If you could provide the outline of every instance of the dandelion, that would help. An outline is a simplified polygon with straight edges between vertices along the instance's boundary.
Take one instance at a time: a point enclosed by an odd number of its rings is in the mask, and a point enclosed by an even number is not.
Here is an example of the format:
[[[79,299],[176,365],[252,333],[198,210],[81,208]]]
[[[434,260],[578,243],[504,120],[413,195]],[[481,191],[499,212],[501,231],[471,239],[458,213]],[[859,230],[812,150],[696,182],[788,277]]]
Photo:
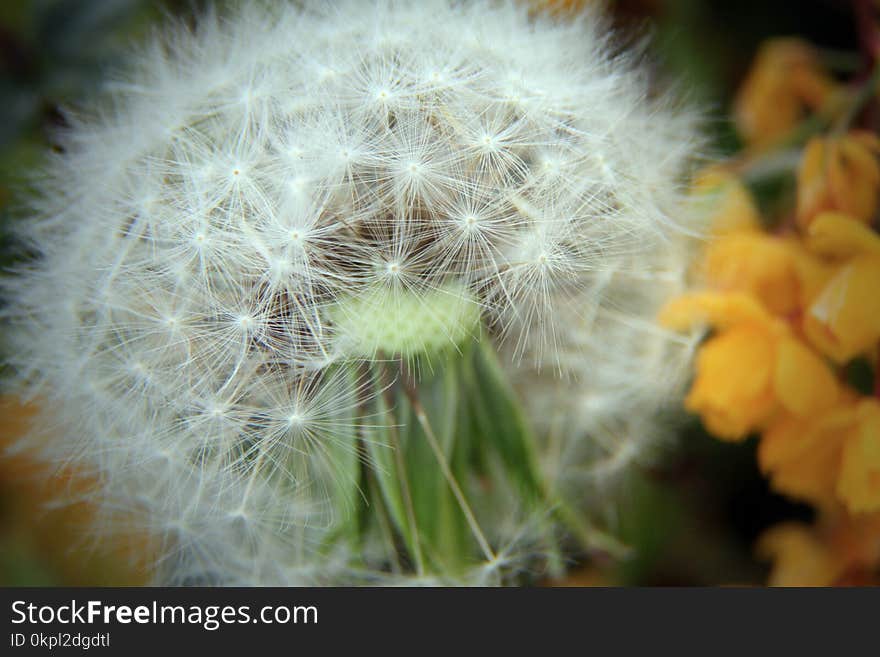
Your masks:
[[[113,519],[124,517],[157,537],[164,548],[154,570],[164,583],[307,584],[399,581],[509,583],[563,564],[565,536],[573,532],[593,549],[614,543],[591,525],[586,482],[608,462],[622,467],[654,433],[645,430],[684,377],[692,339],[664,331],[652,319],[663,300],[681,289],[693,226],[681,208],[680,180],[696,153],[693,117],[666,100],[649,100],[643,74],[631,59],[616,54],[595,9],[564,21],[510,3],[376,2],[250,5],[227,17],[203,16],[195,34],[182,29],[148,47],[95,116],[73,117],[21,235],[39,258],[6,283],[13,333],[10,358],[25,396],[39,400],[43,418],[28,437],[51,459],[81,463],[101,484],[97,501]]]

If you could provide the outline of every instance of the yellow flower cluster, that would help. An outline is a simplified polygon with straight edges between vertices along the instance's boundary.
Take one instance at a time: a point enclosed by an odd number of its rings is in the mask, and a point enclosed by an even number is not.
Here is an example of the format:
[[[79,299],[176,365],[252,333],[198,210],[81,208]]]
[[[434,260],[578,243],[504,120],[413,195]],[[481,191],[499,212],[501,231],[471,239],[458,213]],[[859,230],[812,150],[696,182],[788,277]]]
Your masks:
[[[859,219],[835,210],[819,212],[800,234],[774,235],[760,229],[756,212],[744,186],[734,178],[719,179],[716,186],[719,214],[714,223],[718,232],[707,248],[700,264],[700,277],[706,289],[674,300],[664,308],[660,321],[679,330],[700,322],[717,329],[701,348],[696,361],[696,379],[685,402],[688,409],[700,415],[709,431],[725,440],[741,440],[755,431],[763,434],[759,450],[760,464],[779,491],[822,505],[833,499],[851,512],[880,511],[880,399],[859,395],[845,384],[834,366],[863,355],[876,363],[880,332],[880,238]]]
[[[797,38],[781,38],[768,41],[759,49],[754,66],[740,89],[734,111],[740,133],[754,146],[760,147],[772,144],[785,135],[791,127],[812,110],[817,110],[832,99],[835,89],[832,79],[823,71],[817,54],[809,44]]]
[[[700,415],[711,433],[725,440],[741,440],[755,431],[764,433],[759,450],[761,465],[779,491],[820,504],[834,498],[853,512],[880,510],[880,399],[858,395],[843,382],[837,367],[861,356],[876,362],[880,333],[880,237],[860,219],[834,209],[818,213],[801,231],[776,235],[764,231],[749,193],[737,179],[714,171],[697,182],[699,193],[714,196],[714,234],[699,264],[699,277],[705,289],[674,300],[664,308],[660,321],[679,330],[701,322],[717,329],[698,352],[695,380],[686,401],[686,408]]]
[[[877,373],[880,342],[880,236],[873,228],[880,198],[880,138],[870,132],[852,129],[817,135],[804,144],[797,170],[797,202],[790,219],[772,232],[768,231],[747,188],[734,173],[719,168],[702,173],[694,183],[694,198],[710,214],[711,234],[695,271],[699,289],[669,303],[660,314],[662,324],[681,331],[702,323],[714,329],[697,354],[695,379],[684,404],[701,418],[707,430],[720,439],[734,442],[759,434],[758,463],[776,491],[814,505],[819,512],[817,526],[785,525],[775,527],[760,540],[759,551],[776,562],[770,581],[775,584],[825,584],[859,581],[880,565],[880,374],[875,392],[858,391],[847,382],[847,366],[856,359],[868,361]],[[738,99],[737,116],[742,133],[753,147],[768,144],[792,127],[807,110],[817,107],[836,91],[804,43],[787,40],[772,42],[761,51]]]

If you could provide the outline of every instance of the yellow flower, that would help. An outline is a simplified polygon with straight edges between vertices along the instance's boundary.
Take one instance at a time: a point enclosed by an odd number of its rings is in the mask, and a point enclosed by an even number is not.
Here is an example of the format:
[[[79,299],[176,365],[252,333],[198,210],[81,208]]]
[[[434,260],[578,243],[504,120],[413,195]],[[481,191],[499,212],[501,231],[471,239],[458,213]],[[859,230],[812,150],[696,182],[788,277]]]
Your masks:
[[[748,323],[765,324],[772,326],[783,327],[782,323],[773,318],[759,302],[750,295],[739,292],[727,292],[706,291],[686,294],[671,300],[660,311],[658,318],[661,324],[673,330],[686,330],[696,325],[702,324],[721,329]]]
[[[833,372],[824,361],[798,339],[788,334],[778,339],[774,364],[774,392],[783,410],[797,416],[807,416],[831,407],[836,403],[840,395],[840,386]]]
[[[722,439],[737,440],[743,438],[767,419],[775,407],[772,385],[772,364],[775,347],[774,337],[758,325],[743,325],[724,332],[706,342],[699,351],[696,363],[696,379],[685,401],[686,410],[699,414],[710,432]]]
[[[819,255],[831,258],[846,258],[858,255],[871,255],[880,257],[880,237],[867,226],[846,214],[837,212],[825,212],[816,216],[814,220],[807,229],[806,242],[809,249]]]
[[[838,384],[827,365],[795,337],[785,323],[773,317],[753,298],[747,294],[703,292],[684,296],[670,302],[660,313],[660,322],[671,328],[682,329],[697,323],[707,323],[721,330],[701,347],[696,360],[696,378],[684,404],[687,409],[700,415],[707,429],[722,440],[741,440],[753,431],[761,429],[776,413],[785,412],[796,416],[812,413],[834,403],[838,394]]]
[[[800,312],[816,293],[819,281],[824,282],[828,277],[827,268],[814,256],[806,251],[800,243],[794,240],[771,235],[758,231],[740,231],[718,237],[707,245],[702,260],[700,273],[703,281],[710,288],[722,291],[738,291],[748,293],[759,299],[768,310],[777,315],[787,316]]]
[[[833,504],[835,499],[843,445],[843,432],[852,425],[852,416],[850,407],[840,407],[800,416],[786,414],[776,418],[763,434],[758,446],[758,459],[761,470],[769,477],[774,490],[789,496],[811,502],[819,506]]]
[[[751,144],[759,146],[768,145],[782,137],[803,118],[807,110],[816,109],[824,104],[834,90],[834,82],[822,69],[814,49],[807,43],[799,39],[781,38],[766,41],[760,49],[753,65],[737,96],[734,111],[738,128],[743,137]]]
[[[833,274],[812,301],[804,316],[803,330],[813,345],[837,362],[843,363],[858,355],[872,352],[880,340],[880,237],[854,218],[839,213],[829,212],[818,215],[807,231],[807,245],[816,253],[838,261]]]
[[[841,504],[851,513],[880,511],[880,402],[871,398],[860,399],[850,394],[839,397],[840,403],[824,408],[820,406],[815,412],[798,416],[789,414],[777,417],[765,432],[759,445],[758,456],[761,469],[770,476],[772,485],[779,492],[823,506]]]
[[[854,422],[845,436],[839,478],[837,486],[837,495],[845,504],[851,513],[867,512],[880,510],[880,402],[869,398],[861,401],[856,408]]]
[[[768,586],[830,586],[839,578],[845,569],[845,565],[809,526],[798,523],[785,523],[773,527],[763,533],[757,544],[758,556],[774,563],[768,582]]]
[[[691,189],[691,197],[698,205],[697,209],[707,220],[712,234],[721,235],[743,230],[758,230],[761,226],[760,215],[750,193],[740,180],[730,173],[717,168],[710,168],[702,171],[696,176]]]
[[[761,228],[760,216],[749,192],[734,175],[719,169],[707,169],[697,177],[692,188],[692,197],[704,205],[700,209],[709,219],[711,239],[706,246],[697,267],[696,275],[705,286],[713,290],[750,293],[759,299],[768,310],[777,315],[792,315],[801,312],[816,295],[830,276],[832,268],[825,264],[820,257],[808,251],[798,239],[767,234]]]
[[[864,222],[869,222],[875,215],[880,187],[880,168],[876,156],[880,149],[880,139],[873,133],[862,131],[853,131],[841,136],[826,136],[814,137],[806,145],[797,174],[797,217],[799,225],[806,228],[819,213],[827,211],[838,211]]]
[[[815,526],[798,523],[786,523],[772,527],[760,537],[757,547],[758,555],[771,561],[773,565],[768,582],[769,586],[800,586],[867,585],[880,583],[878,568],[880,564],[880,514],[872,514],[850,517],[843,514],[824,514]]]
[[[803,314],[809,306],[823,290],[836,271],[837,265],[819,256],[808,248],[802,241],[789,236],[786,240],[789,255],[792,260],[794,269],[796,270],[799,288],[799,302],[798,311]]]
[[[843,363],[860,354],[871,351],[880,339],[880,258],[867,256],[855,258],[841,267],[809,308],[804,318],[804,331],[812,343],[822,352],[838,362]]]

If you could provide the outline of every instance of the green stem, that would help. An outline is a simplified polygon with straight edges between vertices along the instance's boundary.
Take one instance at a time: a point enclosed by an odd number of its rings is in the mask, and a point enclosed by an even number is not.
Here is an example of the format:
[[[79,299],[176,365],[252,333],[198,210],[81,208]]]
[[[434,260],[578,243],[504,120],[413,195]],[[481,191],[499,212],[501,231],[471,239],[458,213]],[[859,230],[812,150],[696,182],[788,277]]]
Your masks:
[[[388,510],[382,502],[382,494],[374,478],[370,477],[369,484],[370,499],[375,500],[376,515],[381,535],[386,544],[388,549],[388,553],[395,556],[391,561],[391,571],[396,574],[402,573],[402,567],[395,546],[394,535]]]
[[[465,517],[472,532],[487,560],[493,561],[497,558],[490,546],[477,521],[475,516],[460,487],[437,440],[434,432],[418,397],[417,390],[407,382],[404,387],[413,409],[437,461],[442,473],[455,497],[461,510]]]
[[[410,540],[417,573],[422,576],[425,571],[421,543],[414,506],[409,484],[404,457],[400,442],[396,423],[392,421],[389,427],[389,437],[391,441],[391,448],[394,452],[395,464],[399,477],[401,493],[404,504],[404,508],[411,534]],[[379,367],[380,385],[386,396],[390,388],[387,381],[387,371],[380,353]],[[388,413],[391,414],[392,402],[388,400]]]
[[[851,103],[846,110],[835,122],[832,131],[835,134],[842,134],[849,130],[862,111],[872,99],[876,97],[877,92],[880,85],[880,64],[875,64],[874,68],[870,76],[858,90],[855,95]]]

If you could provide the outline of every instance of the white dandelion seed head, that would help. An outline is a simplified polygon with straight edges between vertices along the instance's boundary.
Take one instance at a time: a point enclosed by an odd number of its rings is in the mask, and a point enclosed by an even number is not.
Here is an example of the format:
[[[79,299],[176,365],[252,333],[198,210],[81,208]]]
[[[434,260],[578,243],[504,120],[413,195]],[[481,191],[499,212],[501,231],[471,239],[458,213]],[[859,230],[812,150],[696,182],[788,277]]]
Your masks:
[[[515,2],[431,0],[343,0],[332,3],[248,3],[229,17],[203,16],[195,33],[180,29],[148,46],[93,117],[72,117],[62,147],[43,180],[22,237],[39,258],[6,282],[12,366],[46,411],[45,448],[53,458],[74,461],[98,475],[110,510],[137,510],[170,547],[158,568],[170,582],[279,583],[374,581],[380,576],[341,547],[312,556],[333,537],[337,510],[357,501],[359,490],[334,464],[356,458],[367,382],[330,367],[341,360],[424,353],[460,344],[487,331],[538,430],[563,420],[568,445],[579,460],[597,449],[588,437],[603,436],[601,451],[617,455],[633,446],[614,427],[636,422],[634,407],[657,408],[670,376],[679,379],[686,349],[652,323],[658,304],[681,283],[688,219],[679,213],[682,179],[697,147],[692,114],[651,96],[642,70],[610,42],[607,22],[593,9],[568,22],[533,15]],[[516,544],[517,529],[504,520],[494,535]],[[480,581],[495,580],[491,564],[480,566]]]

